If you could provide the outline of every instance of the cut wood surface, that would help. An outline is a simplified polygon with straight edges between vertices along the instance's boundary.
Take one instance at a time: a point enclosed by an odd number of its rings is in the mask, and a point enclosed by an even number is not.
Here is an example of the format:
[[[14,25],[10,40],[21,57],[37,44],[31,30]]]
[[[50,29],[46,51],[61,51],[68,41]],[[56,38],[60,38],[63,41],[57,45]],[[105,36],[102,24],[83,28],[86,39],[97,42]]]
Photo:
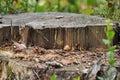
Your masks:
[[[19,14],[7,15],[3,16],[2,23],[10,26],[15,28],[12,30],[11,31],[12,35],[11,33],[12,38],[11,39],[15,40],[19,41],[18,40],[22,41],[28,46],[35,45],[33,46],[38,46],[46,48],[62,48],[66,45],[68,45],[73,48],[74,47],[76,47],[76,45],[80,45],[76,48],[89,49],[96,48],[105,47],[103,43],[102,44],[102,39],[105,38],[104,27],[106,27],[105,18],[103,18],[96,16],[91,16],[79,14],[69,13],[47,12],[49,13],[45,12],[43,13],[23,13]],[[16,29],[14,29],[16,28],[15,26],[20,27]],[[8,31],[6,34],[8,33],[9,35]]]

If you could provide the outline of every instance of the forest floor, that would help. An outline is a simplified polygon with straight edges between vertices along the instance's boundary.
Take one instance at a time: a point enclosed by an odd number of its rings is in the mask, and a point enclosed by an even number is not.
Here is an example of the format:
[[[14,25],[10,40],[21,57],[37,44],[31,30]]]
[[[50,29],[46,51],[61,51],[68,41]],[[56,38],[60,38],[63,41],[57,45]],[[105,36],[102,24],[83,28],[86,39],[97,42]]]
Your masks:
[[[24,49],[17,45],[17,47],[12,45],[8,46],[2,46],[1,48],[1,52],[0,56],[5,57],[7,57],[18,62],[32,62],[31,67],[44,68],[49,66],[50,69],[60,69],[62,68],[69,71],[69,70],[73,71],[77,70],[81,70],[81,72],[86,72],[84,73],[88,72],[87,73],[91,70],[92,70],[95,65],[100,61],[101,62],[97,65],[102,64],[106,64],[107,66],[108,62],[108,58],[106,58],[106,54],[107,50],[100,48],[97,49],[92,51],[80,50],[74,51],[70,50],[72,51],[66,51],[62,49],[46,49],[39,47],[31,47]],[[116,66],[120,67],[120,54],[118,49],[117,48],[115,52],[115,56],[114,58],[116,62],[115,66]],[[25,65],[27,65],[26,63]]]

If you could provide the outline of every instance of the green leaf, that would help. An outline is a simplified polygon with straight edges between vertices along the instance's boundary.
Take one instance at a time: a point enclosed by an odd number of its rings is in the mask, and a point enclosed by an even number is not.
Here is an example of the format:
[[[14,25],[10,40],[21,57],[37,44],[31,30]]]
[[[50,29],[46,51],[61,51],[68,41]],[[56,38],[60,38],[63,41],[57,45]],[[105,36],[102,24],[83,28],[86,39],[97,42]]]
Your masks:
[[[69,0],[68,1],[70,4],[74,4],[74,6],[77,0]]]
[[[99,80],[105,80],[101,77],[98,77]]]
[[[113,31],[112,32],[108,32],[107,35],[107,36],[110,41],[111,38],[112,40],[115,34]]]
[[[113,26],[112,26],[109,24],[107,24],[107,28],[109,31],[113,30]]]
[[[75,77],[77,78],[73,78],[73,80],[80,80],[80,77]]]
[[[107,22],[105,23],[109,23],[108,24],[112,21],[109,19],[105,21]]]
[[[55,74],[51,76],[50,79],[51,80],[57,80],[57,76]]]
[[[89,5],[93,5],[94,4],[96,0],[87,0],[87,4]]]
[[[105,45],[111,44],[110,43],[110,41],[106,39],[101,40],[103,41]]]
[[[83,14],[87,14],[88,15],[93,13],[94,12],[92,8],[88,8],[82,11]]]
[[[116,49],[116,45],[113,46],[109,48],[111,49],[108,50],[113,51]]]
[[[111,23],[111,20],[106,20],[107,26],[107,31],[109,31],[113,30],[113,26],[109,23]]]
[[[112,51],[108,51],[110,52],[107,52],[107,57],[109,58],[113,58],[114,57],[114,53]]]
[[[12,68],[9,66],[7,66],[7,73],[11,73],[12,72]]]
[[[109,62],[110,65],[114,65],[115,64],[115,60],[114,59],[110,59]]]
[[[113,66],[112,65],[108,71],[110,73],[112,73],[116,71],[116,68]]]
[[[45,10],[44,6],[38,6],[36,12],[41,12]]]

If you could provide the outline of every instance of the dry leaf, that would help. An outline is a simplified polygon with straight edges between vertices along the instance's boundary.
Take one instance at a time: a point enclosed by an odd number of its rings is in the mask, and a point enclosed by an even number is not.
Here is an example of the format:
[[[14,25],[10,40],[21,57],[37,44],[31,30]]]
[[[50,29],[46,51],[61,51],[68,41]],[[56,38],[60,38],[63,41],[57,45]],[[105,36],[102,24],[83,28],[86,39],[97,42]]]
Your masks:
[[[13,45],[17,47],[18,49],[22,50],[26,48],[26,46],[25,45],[21,43],[21,44],[17,42],[13,41]]]
[[[64,48],[65,51],[70,51],[71,49],[72,48],[68,45],[65,45]]]

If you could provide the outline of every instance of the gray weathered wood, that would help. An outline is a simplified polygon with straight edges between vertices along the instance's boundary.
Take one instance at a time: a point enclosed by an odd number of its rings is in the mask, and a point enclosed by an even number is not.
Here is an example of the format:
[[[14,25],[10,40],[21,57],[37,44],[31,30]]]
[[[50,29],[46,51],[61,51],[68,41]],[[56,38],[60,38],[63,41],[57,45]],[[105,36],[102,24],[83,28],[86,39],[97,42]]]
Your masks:
[[[105,38],[104,27],[106,27],[105,18],[100,18],[102,17],[84,15],[80,14],[66,13],[50,12],[48,13],[44,12],[46,13],[25,13],[10,15],[5,15],[2,20],[4,24],[15,26],[18,26],[17,30],[11,33],[15,33],[17,37],[16,37],[17,39],[15,39],[15,35],[14,34],[14,38],[11,39],[18,40],[18,39],[24,42],[25,44],[29,46],[32,45],[38,46],[46,48],[62,48],[66,45],[68,45],[72,47],[75,47],[75,44],[79,44],[79,47],[77,48],[82,48],[87,49],[94,48],[105,47],[103,43],[102,44],[102,39]],[[22,31],[19,31],[20,30]]]

